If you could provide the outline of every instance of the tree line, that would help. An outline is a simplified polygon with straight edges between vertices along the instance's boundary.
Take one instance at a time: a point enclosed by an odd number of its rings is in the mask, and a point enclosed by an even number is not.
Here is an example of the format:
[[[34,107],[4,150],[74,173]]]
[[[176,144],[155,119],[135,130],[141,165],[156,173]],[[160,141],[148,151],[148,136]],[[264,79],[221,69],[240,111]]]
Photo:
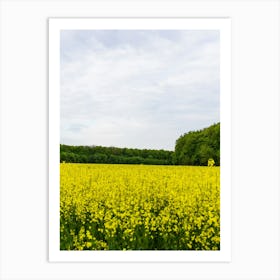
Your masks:
[[[196,131],[191,131],[179,137],[176,142],[175,151],[158,150],[150,149],[140,149],[124,148],[95,146],[73,146],[61,144],[60,147],[60,162],[81,163],[96,163],[119,164],[133,164],[168,165],[207,165],[209,159],[213,159],[216,165],[220,165],[220,122],[207,128]]]
[[[85,163],[97,163],[120,164],[139,164],[162,165],[168,165],[173,164],[172,161],[173,152],[164,150],[141,149],[123,148],[112,147],[94,146],[78,146],[60,145],[60,162]]]

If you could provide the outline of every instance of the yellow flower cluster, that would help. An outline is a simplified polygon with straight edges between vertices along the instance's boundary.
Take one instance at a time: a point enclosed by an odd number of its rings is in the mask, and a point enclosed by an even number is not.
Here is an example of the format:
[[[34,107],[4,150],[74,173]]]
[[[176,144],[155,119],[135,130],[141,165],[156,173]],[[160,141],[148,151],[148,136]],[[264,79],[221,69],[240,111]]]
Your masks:
[[[90,164],[60,164],[60,250],[220,250],[220,167],[165,166],[131,165]]]

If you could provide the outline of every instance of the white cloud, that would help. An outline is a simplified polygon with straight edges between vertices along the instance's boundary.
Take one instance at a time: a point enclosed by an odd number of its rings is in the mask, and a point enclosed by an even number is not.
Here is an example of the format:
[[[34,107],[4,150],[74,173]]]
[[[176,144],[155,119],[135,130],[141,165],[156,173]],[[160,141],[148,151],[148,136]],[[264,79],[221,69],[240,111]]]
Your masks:
[[[65,144],[80,145],[94,145],[147,148],[160,148],[172,150],[178,137],[189,130],[198,129],[219,121],[219,33],[214,31],[81,31],[63,31],[61,39],[61,142]]]

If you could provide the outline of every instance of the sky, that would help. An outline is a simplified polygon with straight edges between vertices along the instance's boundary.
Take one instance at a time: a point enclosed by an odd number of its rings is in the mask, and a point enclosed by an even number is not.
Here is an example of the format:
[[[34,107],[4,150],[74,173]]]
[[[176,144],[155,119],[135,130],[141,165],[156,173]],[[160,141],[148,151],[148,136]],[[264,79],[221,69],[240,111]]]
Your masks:
[[[219,103],[220,91],[220,52],[219,31],[187,30],[62,30],[60,40],[60,70],[61,78],[60,97],[60,138],[61,144],[74,145],[93,145],[148,149],[157,149],[174,150],[176,139],[189,131],[201,129],[219,121],[220,117]]]

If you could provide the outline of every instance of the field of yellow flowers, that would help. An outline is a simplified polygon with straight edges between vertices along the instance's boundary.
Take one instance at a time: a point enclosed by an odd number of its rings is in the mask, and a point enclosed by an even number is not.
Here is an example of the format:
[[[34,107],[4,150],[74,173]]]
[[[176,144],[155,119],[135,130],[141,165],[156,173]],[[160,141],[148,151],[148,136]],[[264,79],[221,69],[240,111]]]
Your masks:
[[[91,164],[75,164],[61,163],[60,168],[60,250],[220,250],[220,167],[214,167],[129,165]]]

